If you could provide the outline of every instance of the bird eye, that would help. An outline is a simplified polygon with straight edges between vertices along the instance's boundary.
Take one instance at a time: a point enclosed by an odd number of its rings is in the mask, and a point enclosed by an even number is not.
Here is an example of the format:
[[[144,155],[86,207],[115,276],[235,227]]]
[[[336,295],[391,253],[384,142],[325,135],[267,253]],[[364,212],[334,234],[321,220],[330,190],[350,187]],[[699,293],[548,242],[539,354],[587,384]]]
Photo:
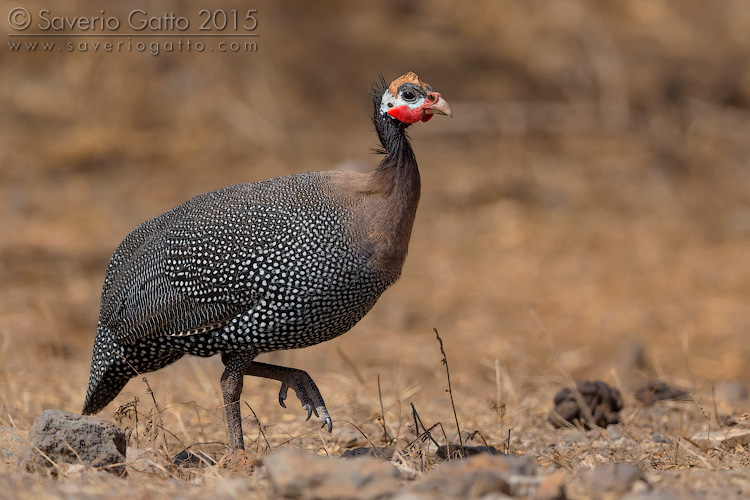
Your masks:
[[[416,97],[414,93],[410,91],[406,91],[402,93],[402,96],[405,100],[410,101],[414,100]]]

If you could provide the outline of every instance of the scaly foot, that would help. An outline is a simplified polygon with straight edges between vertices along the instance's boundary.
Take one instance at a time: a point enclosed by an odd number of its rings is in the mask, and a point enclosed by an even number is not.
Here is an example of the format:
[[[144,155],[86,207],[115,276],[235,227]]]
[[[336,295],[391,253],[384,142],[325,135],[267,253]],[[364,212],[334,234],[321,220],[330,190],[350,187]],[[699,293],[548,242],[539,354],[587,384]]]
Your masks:
[[[251,362],[246,369],[245,374],[280,381],[282,385],[279,394],[279,404],[286,409],[285,401],[290,387],[294,390],[304,409],[308,411],[308,421],[313,413],[320,418],[328,432],[332,432],[332,420],[328,412],[323,399],[316,385],[310,376],[305,371],[296,369],[258,362]]]

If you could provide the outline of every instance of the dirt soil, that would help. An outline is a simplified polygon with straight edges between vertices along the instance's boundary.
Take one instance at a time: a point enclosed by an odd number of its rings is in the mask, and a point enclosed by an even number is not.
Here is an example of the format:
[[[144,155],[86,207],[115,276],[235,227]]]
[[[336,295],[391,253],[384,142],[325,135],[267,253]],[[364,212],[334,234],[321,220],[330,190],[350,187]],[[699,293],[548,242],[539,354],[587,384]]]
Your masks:
[[[750,9],[744,0],[708,4],[695,0],[513,0],[501,2],[397,1],[357,4],[343,2],[257,1],[258,34],[251,52],[139,50],[136,43],[168,40],[133,36],[131,50],[94,51],[95,37],[9,37],[17,33],[40,34],[39,11],[46,8],[55,16],[100,16],[100,8],[79,0],[57,5],[25,2],[35,24],[23,33],[6,27],[0,64],[0,426],[28,429],[39,412],[51,408],[79,412],[84,400],[104,270],[114,248],[133,227],[197,194],[230,184],[312,170],[372,168],[377,162],[367,86],[380,72],[391,79],[411,69],[449,100],[455,116],[413,126],[410,133],[422,174],[422,197],[402,278],[351,332],[321,346],[266,355],[260,360],[302,368],[314,377],[330,408],[336,431],[328,436],[293,402],[286,411],[278,406],[276,382],[247,378],[243,395],[245,441],[256,455],[287,446],[335,456],[354,446],[380,445],[391,438],[401,449],[416,439],[411,403],[428,426],[442,422],[441,444],[457,438],[435,327],[445,343],[458,421],[475,446],[486,443],[509,453],[535,457],[544,476],[564,470],[570,498],[588,498],[580,477],[600,463],[632,462],[651,484],[685,498],[740,498],[750,495],[750,455],[746,441],[698,447],[697,433],[727,433],[725,415],[742,428],[749,410],[750,182]],[[44,482],[19,472],[12,459],[0,464],[0,498],[63,498],[129,491],[129,498],[214,495],[208,485],[225,484],[218,497],[234,498],[249,494],[231,487],[237,477],[253,477],[255,467],[234,467],[228,458],[219,386],[221,360],[185,358],[164,370],[135,378],[101,414],[132,430],[130,445],[155,456],[162,473],[134,474],[128,479],[74,475]],[[603,430],[555,429],[547,420],[556,391],[577,381],[599,379],[623,392],[622,423]],[[107,6],[105,14],[125,21],[134,8],[188,17],[196,34],[205,8],[246,11],[248,4],[229,1],[207,5],[194,1]],[[635,389],[657,379],[688,391],[688,399],[645,407],[635,399]],[[221,465],[191,472],[175,471],[166,460],[187,448],[204,451]],[[11,49],[11,41],[55,41],[54,50]],[[1,2],[0,25],[17,4]],[[216,48],[221,38],[205,38],[206,47]]]

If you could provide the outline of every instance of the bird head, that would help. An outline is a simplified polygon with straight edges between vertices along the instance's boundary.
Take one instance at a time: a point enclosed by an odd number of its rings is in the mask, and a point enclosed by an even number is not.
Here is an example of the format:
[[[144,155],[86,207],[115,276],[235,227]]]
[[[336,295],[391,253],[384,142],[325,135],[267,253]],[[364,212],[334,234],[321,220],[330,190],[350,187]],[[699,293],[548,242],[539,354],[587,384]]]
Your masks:
[[[429,120],[436,114],[452,116],[452,112],[448,103],[438,92],[434,92],[431,86],[419,80],[418,76],[411,71],[392,81],[383,94],[381,101],[380,111],[381,115],[386,114],[396,120],[408,125],[420,121],[425,122]]]

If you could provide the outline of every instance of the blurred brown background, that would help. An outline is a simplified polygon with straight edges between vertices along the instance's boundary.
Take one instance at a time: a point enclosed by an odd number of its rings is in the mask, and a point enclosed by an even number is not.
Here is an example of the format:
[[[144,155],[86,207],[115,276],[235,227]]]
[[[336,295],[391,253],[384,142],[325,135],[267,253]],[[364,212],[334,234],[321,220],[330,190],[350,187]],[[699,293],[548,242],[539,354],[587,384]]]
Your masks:
[[[381,71],[389,80],[411,69],[445,96],[455,110],[453,120],[439,118],[410,130],[423,177],[423,195],[403,276],[354,331],[326,345],[267,357],[305,369],[313,374],[334,407],[341,404],[332,388],[351,373],[336,350],[344,352],[368,378],[382,372],[387,387],[419,385],[441,399],[444,382],[432,327],[440,329],[462,398],[494,397],[497,359],[517,388],[562,383],[560,364],[577,378],[599,378],[628,387],[646,378],[662,377],[704,391],[714,381],[734,377],[750,383],[748,334],[750,283],[750,117],[750,9],[744,0],[705,3],[697,0],[431,1],[344,2],[226,2],[207,4],[195,1],[95,6],[86,2],[24,3],[33,15],[44,7],[61,16],[125,15],[136,7],[155,15],[173,11],[198,25],[200,8],[258,9],[257,51],[250,53],[182,53],[11,51],[4,39],[0,61],[0,419],[27,427],[41,408],[56,407],[79,412],[84,398],[103,275],[112,250],[133,227],[197,194],[226,185],[310,170],[372,168],[377,162],[367,86]],[[196,400],[211,409],[220,402],[195,392],[197,384],[186,374],[202,368],[208,375],[202,390],[218,392],[219,360],[182,361],[151,379],[157,394],[179,401]],[[271,384],[259,381],[249,399],[275,405]],[[132,381],[118,403],[144,391],[141,383]],[[2,1],[0,23],[9,34],[5,16],[16,4]]]

